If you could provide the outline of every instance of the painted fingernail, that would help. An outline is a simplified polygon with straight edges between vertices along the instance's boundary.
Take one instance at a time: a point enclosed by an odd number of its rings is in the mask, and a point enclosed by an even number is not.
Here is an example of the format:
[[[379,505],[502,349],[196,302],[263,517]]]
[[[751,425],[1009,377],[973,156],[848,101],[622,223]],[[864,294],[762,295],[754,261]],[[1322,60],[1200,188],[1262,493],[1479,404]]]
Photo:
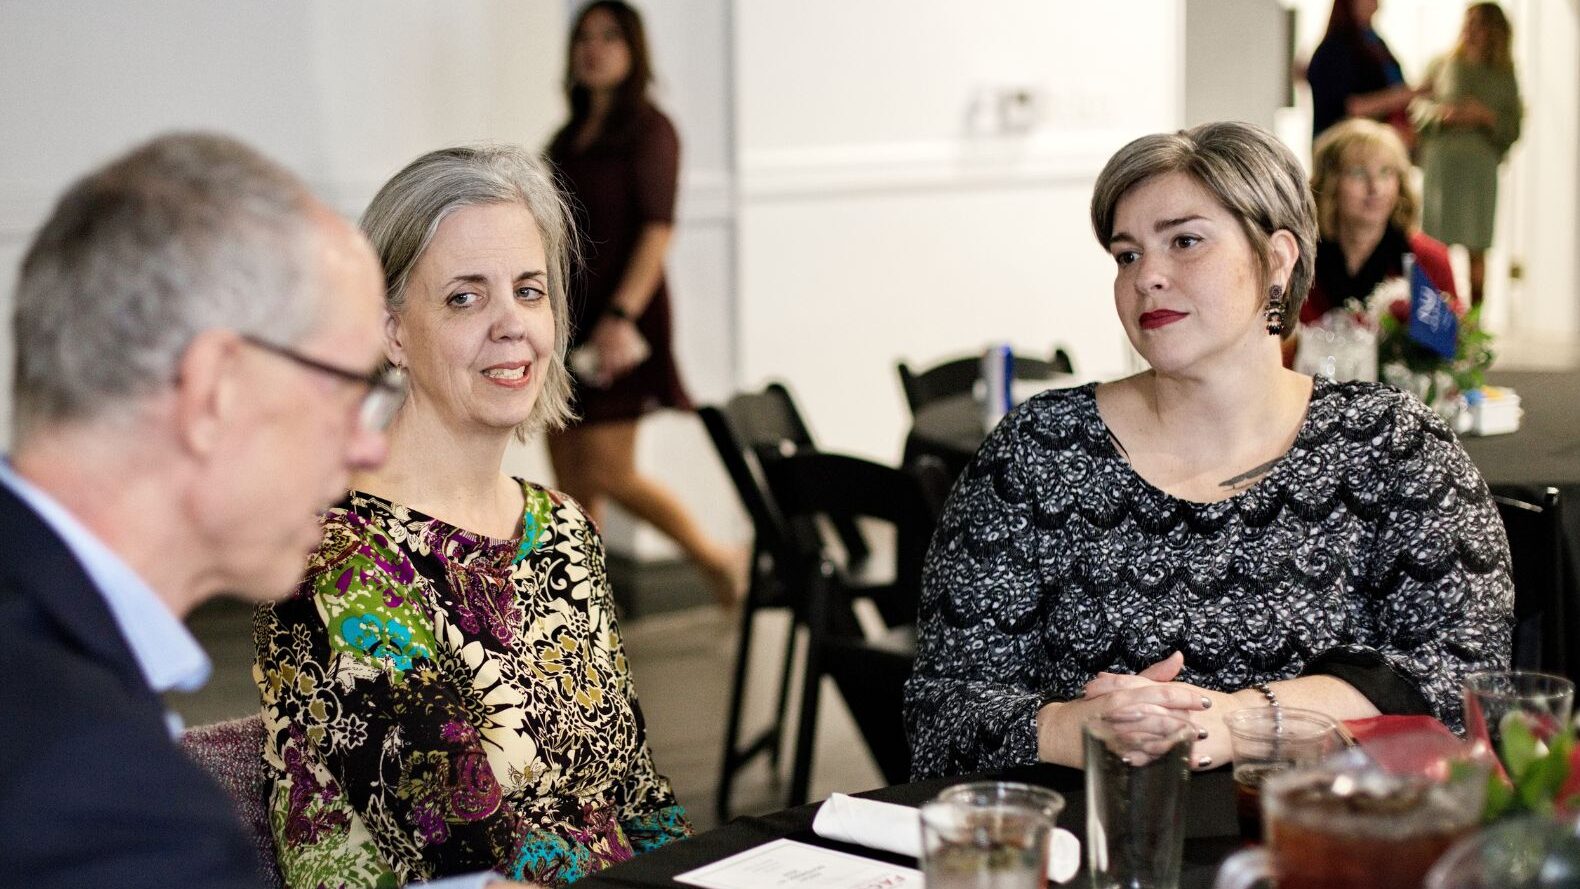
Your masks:
[[[1127,754],[1120,757],[1120,760],[1124,765],[1129,766],[1134,765],[1133,761],[1131,756]]]
[[[1202,705],[1203,709],[1210,709],[1212,706],[1212,700],[1205,695],[1201,697]]]
[[[1208,756],[1203,756],[1198,758],[1197,763],[1198,768],[1206,768],[1212,764],[1212,757]]]
[[[1205,740],[1208,738],[1209,734],[1206,729],[1199,729],[1197,735],[1198,740]]]

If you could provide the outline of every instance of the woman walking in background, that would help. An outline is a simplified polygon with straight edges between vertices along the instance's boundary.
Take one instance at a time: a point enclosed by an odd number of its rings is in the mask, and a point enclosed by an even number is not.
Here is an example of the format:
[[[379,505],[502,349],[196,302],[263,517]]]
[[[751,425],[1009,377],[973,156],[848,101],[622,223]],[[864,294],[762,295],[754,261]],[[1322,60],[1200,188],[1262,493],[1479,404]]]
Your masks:
[[[1485,275],[1485,253],[1492,240],[1496,206],[1498,167],[1520,134],[1523,113],[1511,57],[1511,27],[1503,11],[1496,3],[1484,2],[1468,7],[1459,40],[1452,52],[1430,63],[1424,83],[1429,92],[1415,101],[1411,111],[1420,136],[1419,160],[1424,174],[1422,228],[1444,243],[1465,245],[1470,254],[1471,298],[1476,305],[1482,301]]]
[[[657,408],[691,409],[671,348],[671,317],[663,264],[673,229],[679,146],[673,123],[646,97],[652,74],[641,17],[622,0],[597,0],[582,9],[572,30],[566,80],[571,118],[550,143],[548,155],[577,214],[584,256],[575,274],[572,300],[574,397],[579,420],[547,438],[558,485],[582,503],[597,522],[603,521],[605,501],[611,499],[673,539],[702,571],[721,605],[735,598],[735,551],[710,539],[672,492],[636,469],[636,434],[639,417]]]

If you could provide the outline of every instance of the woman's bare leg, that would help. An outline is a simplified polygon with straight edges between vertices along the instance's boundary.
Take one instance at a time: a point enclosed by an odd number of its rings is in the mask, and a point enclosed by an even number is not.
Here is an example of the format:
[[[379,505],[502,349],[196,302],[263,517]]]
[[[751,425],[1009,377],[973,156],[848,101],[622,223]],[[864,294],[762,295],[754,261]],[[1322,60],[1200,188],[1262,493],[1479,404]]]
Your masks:
[[[604,518],[604,499],[596,484],[589,477],[590,464],[585,455],[585,448],[580,442],[582,428],[578,427],[547,434],[546,440],[555,478],[556,487],[579,502],[595,525],[602,526]]]
[[[596,521],[601,519],[602,504],[610,498],[631,514],[669,536],[703,572],[720,604],[731,604],[739,596],[735,551],[710,539],[672,490],[639,472],[635,466],[637,421],[631,420],[581,425],[549,436],[549,448],[558,483],[564,491],[585,504]]]
[[[1485,250],[1469,250],[1469,271],[1472,305],[1480,305],[1484,296],[1485,262]]]

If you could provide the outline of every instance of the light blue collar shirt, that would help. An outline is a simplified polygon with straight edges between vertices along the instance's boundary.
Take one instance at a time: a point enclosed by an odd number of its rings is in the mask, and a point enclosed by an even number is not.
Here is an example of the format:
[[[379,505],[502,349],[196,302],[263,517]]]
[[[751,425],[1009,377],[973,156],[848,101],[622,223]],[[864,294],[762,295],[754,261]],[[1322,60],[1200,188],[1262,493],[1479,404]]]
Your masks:
[[[103,598],[149,686],[158,694],[173,690],[193,692],[205,684],[211,672],[211,661],[183,623],[125,562],[52,497],[17,474],[8,460],[0,460],[0,481],[27,504],[63,540]],[[180,720],[172,714],[166,714],[173,732],[180,730]]]
[[[104,599],[149,686],[156,692],[197,690],[205,684],[212,670],[210,660],[185,626],[129,566],[53,498],[18,475],[7,460],[0,460],[0,480],[61,537]],[[475,873],[419,884],[434,889],[482,889],[490,880],[503,879],[492,873]],[[179,734],[182,724],[176,713],[165,714],[173,736]]]

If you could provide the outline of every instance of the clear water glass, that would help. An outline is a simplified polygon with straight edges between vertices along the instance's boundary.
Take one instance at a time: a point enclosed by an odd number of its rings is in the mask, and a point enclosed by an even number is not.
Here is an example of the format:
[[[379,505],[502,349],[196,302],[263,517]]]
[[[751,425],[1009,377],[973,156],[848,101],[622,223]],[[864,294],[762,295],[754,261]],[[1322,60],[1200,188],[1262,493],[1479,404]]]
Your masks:
[[[1197,731],[1188,720],[1168,720],[1162,732],[1134,733],[1125,725],[1097,716],[1084,724],[1084,760],[1087,806],[1087,861],[1093,889],[1176,889],[1179,883],[1185,831],[1184,816],[1190,769],[1189,756]]]

